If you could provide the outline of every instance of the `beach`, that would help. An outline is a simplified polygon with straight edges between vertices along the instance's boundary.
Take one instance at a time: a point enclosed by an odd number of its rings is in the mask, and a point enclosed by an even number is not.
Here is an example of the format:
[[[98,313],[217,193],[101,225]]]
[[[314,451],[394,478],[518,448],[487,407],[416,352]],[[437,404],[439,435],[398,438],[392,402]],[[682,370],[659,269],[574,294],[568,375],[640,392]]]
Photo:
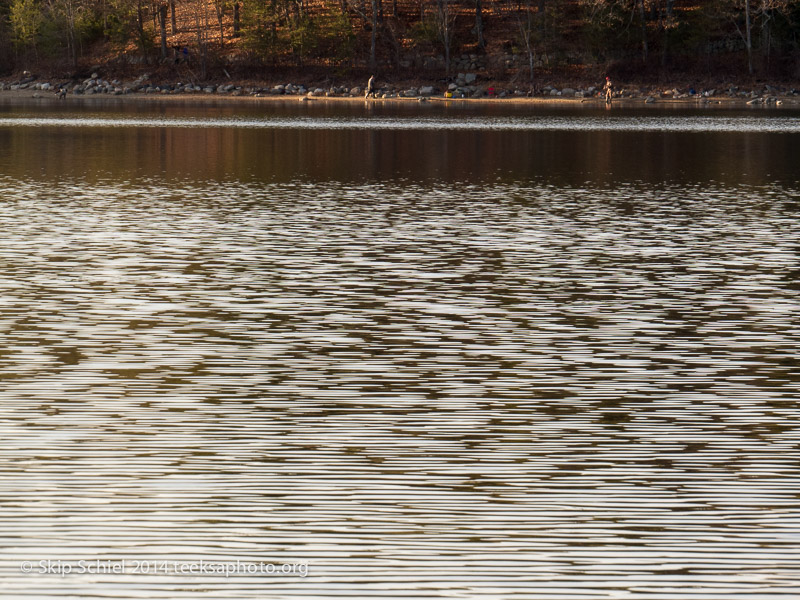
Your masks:
[[[140,80],[126,83],[95,78],[80,82],[71,82],[65,86],[68,91],[61,99],[56,92],[64,84],[50,81],[34,81],[20,85],[19,80],[0,82],[0,98],[19,100],[59,100],[68,103],[78,100],[113,99],[126,102],[172,101],[254,103],[282,102],[375,103],[440,102],[451,104],[482,104],[570,106],[579,105],[596,106],[606,104],[599,91],[593,86],[584,89],[565,86],[561,89],[545,85],[544,91],[531,95],[520,90],[503,90],[495,93],[493,86],[471,86],[457,87],[452,97],[446,97],[446,92],[432,86],[391,85],[380,88],[378,97],[365,99],[360,88],[347,86],[323,88],[314,86],[283,84],[261,86],[250,83],[227,83],[202,87],[189,84],[144,82]],[[701,108],[750,106],[759,107],[800,107],[800,97],[794,89],[766,85],[759,89],[758,87],[722,91],[713,89],[692,94],[676,88],[659,92],[654,89],[645,90],[637,86],[621,87],[612,100],[612,105],[631,107],[641,105],[672,105],[686,107],[696,106]]]

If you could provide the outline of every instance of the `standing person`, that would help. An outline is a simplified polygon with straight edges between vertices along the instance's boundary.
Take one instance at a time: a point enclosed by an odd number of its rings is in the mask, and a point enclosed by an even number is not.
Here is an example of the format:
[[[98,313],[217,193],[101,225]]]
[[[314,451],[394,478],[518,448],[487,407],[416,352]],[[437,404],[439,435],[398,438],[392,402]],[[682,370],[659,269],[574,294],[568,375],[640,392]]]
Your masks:
[[[368,81],[366,90],[365,99],[371,96],[374,98],[376,97],[376,93],[374,85],[374,75],[372,75]]]
[[[603,89],[605,97],[606,104],[611,104],[613,91],[613,85],[609,77],[607,75],[605,85]]]

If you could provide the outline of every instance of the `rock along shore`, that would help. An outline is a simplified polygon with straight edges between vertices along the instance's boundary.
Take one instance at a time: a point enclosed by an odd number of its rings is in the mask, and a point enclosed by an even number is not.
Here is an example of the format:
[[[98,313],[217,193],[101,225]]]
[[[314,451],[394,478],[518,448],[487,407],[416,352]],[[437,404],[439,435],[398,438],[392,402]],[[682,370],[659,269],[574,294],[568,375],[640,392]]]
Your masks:
[[[168,97],[253,98],[295,98],[301,101],[320,99],[338,99],[363,100],[365,91],[359,86],[320,86],[286,83],[267,85],[228,82],[216,84],[153,81],[147,73],[131,81],[103,78],[97,71],[84,80],[66,80],[42,79],[26,72],[19,78],[0,82],[0,92],[20,98],[55,98],[124,96],[162,98]],[[419,102],[434,100],[508,100],[542,102],[602,102],[600,86],[557,87],[552,85],[545,85],[533,92],[516,88],[502,87],[483,81],[474,73],[460,73],[448,83],[433,85],[383,85],[376,90],[375,99],[380,100],[415,100]],[[741,103],[748,105],[777,106],[800,106],[800,90],[787,87],[765,85],[759,88],[742,88],[730,85],[717,89],[660,89],[648,87],[622,85],[615,89],[614,98],[626,102],[647,104],[685,102],[702,105]]]

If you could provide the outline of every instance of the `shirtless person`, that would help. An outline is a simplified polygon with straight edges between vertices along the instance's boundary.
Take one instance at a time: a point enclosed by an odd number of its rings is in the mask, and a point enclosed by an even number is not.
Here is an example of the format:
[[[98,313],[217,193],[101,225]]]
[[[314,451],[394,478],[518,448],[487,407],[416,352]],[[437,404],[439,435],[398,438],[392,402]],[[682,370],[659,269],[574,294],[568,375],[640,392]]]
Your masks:
[[[369,98],[371,95],[374,99],[376,96],[376,91],[374,87],[374,75],[372,75],[369,80],[367,84],[366,94],[365,95],[365,99]]]
[[[603,89],[605,97],[606,104],[611,104],[613,87],[610,78],[606,77],[605,85]]]

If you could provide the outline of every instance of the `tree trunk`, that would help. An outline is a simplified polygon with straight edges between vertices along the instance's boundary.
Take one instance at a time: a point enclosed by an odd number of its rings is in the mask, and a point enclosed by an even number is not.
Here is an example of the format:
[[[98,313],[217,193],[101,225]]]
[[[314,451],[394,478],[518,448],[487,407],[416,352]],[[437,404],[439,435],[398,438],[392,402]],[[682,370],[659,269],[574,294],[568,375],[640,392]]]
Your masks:
[[[177,32],[176,15],[176,0],[170,0],[169,5],[170,3],[171,19],[171,25],[172,33],[174,36]]]
[[[221,0],[217,0],[215,3],[216,13],[217,17],[220,36],[220,44],[222,47],[224,40],[224,29],[223,25],[224,13],[224,5]]]
[[[161,56],[162,61],[166,61],[167,57],[167,40],[166,25],[168,9],[168,4],[160,4],[158,8],[158,15],[160,34]]]
[[[371,27],[370,60],[370,69],[373,75],[375,72],[377,67],[376,54],[376,41],[377,31],[378,9],[377,0],[371,0],[372,15],[371,20]]]
[[[78,65],[78,61],[77,46],[74,26],[74,22],[70,22],[70,44],[71,50],[72,64],[73,68],[77,69]]]
[[[538,0],[537,13],[539,15],[539,19],[538,27],[541,34],[544,34],[546,30],[546,17],[545,13],[546,7],[546,0]]]
[[[531,86],[533,86],[534,80],[534,62],[535,58],[534,55],[533,50],[529,45],[527,50],[529,63],[529,82]]]
[[[663,21],[662,19],[663,27],[663,39],[661,59],[661,63],[662,67],[666,67],[668,60],[669,32],[673,9],[674,0],[666,0]]]
[[[642,39],[642,54],[643,62],[647,62],[648,56],[647,30],[646,25],[646,18],[645,13],[644,0],[638,0],[639,8],[639,14],[641,27]]]
[[[526,0],[525,7],[525,15],[526,19],[525,23],[519,21],[520,31],[524,41],[529,65],[529,83],[532,91],[534,82],[535,54],[533,39],[534,27],[534,22],[531,7],[531,0]],[[540,28],[544,26],[544,0],[539,0],[538,8],[538,12],[542,17],[539,24]]]
[[[142,4],[142,0],[137,1],[137,34],[139,38],[139,44],[141,49],[145,64],[149,64],[149,58],[146,51],[147,44],[147,38],[144,29],[144,9]]]
[[[771,45],[771,28],[770,24],[771,16],[771,11],[767,0],[762,0],[761,5],[761,44],[765,65],[769,69],[769,64]]]
[[[449,0],[436,0],[436,5],[438,21],[439,35],[444,47],[444,52],[446,76],[449,78],[450,68],[450,56],[451,34],[450,25],[449,4]]]
[[[240,37],[240,3],[236,2],[233,6],[233,37],[236,38]]]
[[[745,0],[745,15],[746,37],[746,45],[748,64],[748,72],[751,76],[753,74],[752,49],[751,26],[750,0]]]
[[[479,49],[484,49],[486,44],[483,34],[484,29],[482,11],[482,0],[475,0],[475,30],[477,37],[477,45]]]
[[[207,63],[207,52],[209,24],[208,11],[208,7],[206,3],[202,2],[196,4],[194,8],[195,12],[194,18],[196,30],[196,35],[198,51],[200,62],[200,76],[201,80],[206,80],[208,74]]]
[[[75,22],[74,5],[70,2],[64,2],[64,9],[67,27],[67,45],[72,61],[72,66],[77,69],[78,64],[77,45],[77,40]]]

